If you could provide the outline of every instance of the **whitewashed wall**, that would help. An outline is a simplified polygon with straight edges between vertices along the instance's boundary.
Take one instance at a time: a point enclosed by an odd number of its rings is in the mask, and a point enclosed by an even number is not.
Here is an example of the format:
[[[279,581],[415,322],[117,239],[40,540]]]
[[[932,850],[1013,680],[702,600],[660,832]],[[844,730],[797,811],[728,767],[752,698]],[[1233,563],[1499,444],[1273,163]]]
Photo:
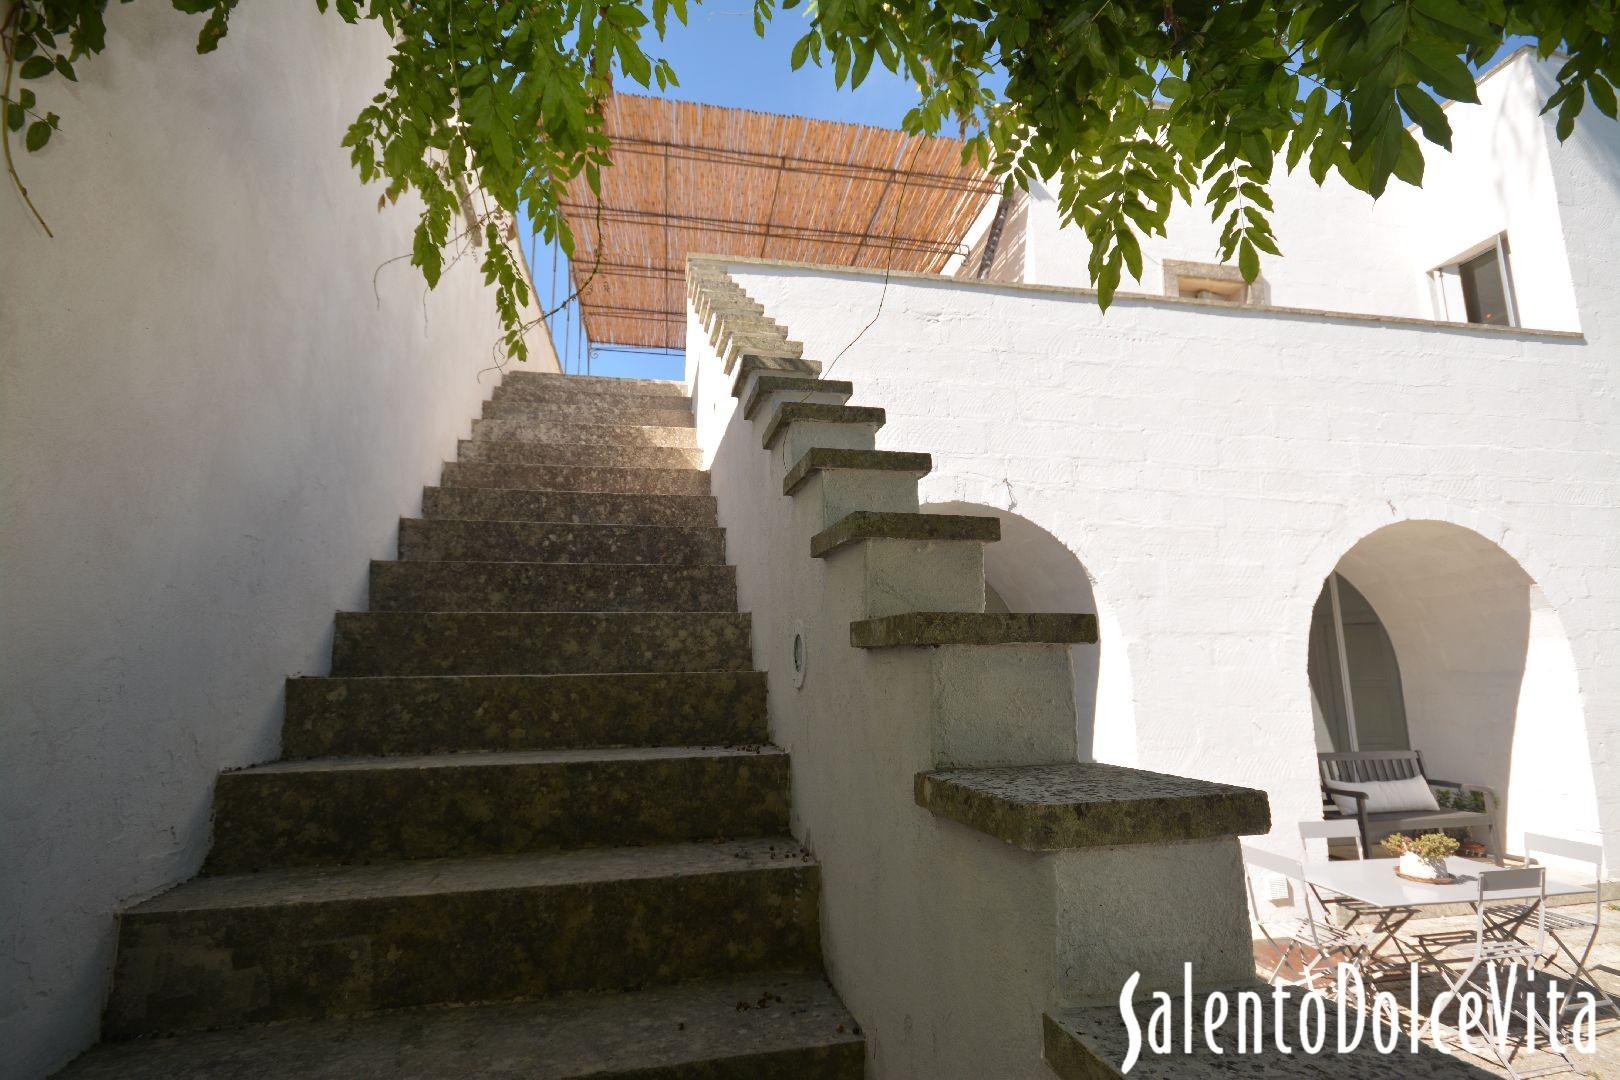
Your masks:
[[[1009,507],[1071,548],[1116,626],[1102,651],[1123,650],[1130,702],[1097,711],[1097,746],[1108,760],[1265,788],[1271,796],[1276,843],[1294,846],[1294,823],[1319,813],[1306,660],[1310,612],[1326,575],[1363,537],[1392,522],[1435,520],[1467,528],[1503,550],[1539,588],[1568,641],[1576,688],[1563,684],[1549,693],[1577,697],[1598,817],[1569,827],[1602,831],[1612,860],[1620,856],[1620,685],[1602,658],[1613,653],[1620,612],[1614,567],[1620,564],[1620,425],[1614,385],[1620,334],[1582,308],[1587,337],[1231,308],[1165,299],[1122,299],[1104,316],[1084,292],[881,275],[737,262],[732,277],[817,358],[856,385],[856,402],[889,410],[879,446],[932,452],[936,470],[922,485],[928,502]],[[1551,772],[1583,756],[1574,743],[1541,777],[1515,773],[1514,790],[1568,785]],[[1437,772],[1470,765],[1440,754]]]
[[[1549,150],[1557,143],[1539,109],[1551,88],[1551,73],[1560,61],[1539,62],[1528,48],[1502,60],[1480,83],[1478,105],[1451,105],[1446,112],[1454,131],[1451,153],[1420,139],[1425,155],[1425,184],[1416,190],[1395,179],[1377,202],[1330,174],[1318,188],[1303,162],[1291,175],[1280,164],[1273,177],[1274,227],[1284,257],[1261,256],[1262,275],[1273,305],[1423,318],[1439,318],[1426,275],[1500,232],[1507,233],[1521,325],[1544,329],[1580,329]],[[1024,282],[1068,286],[1088,286],[1089,244],[1080,228],[1061,226],[1052,192],[1038,185],[1033,192]],[[1168,235],[1144,240],[1144,277],[1121,287],[1157,295],[1165,292],[1162,266],[1166,259],[1216,263],[1220,224],[1211,220],[1206,206],[1177,204],[1168,223]],[[1599,128],[1604,122],[1593,109],[1582,119]]]
[[[363,603],[367,559],[392,555],[398,516],[412,513],[489,390],[488,363],[499,325],[471,258],[424,301],[418,272],[401,261],[383,270],[373,296],[373,269],[410,248],[411,207],[379,212],[338,145],[346,126],[385,78],[386,38],[300,4],[243,4],[217,54],[195,55],[198,20],[154,3],[109,8],[108,53],[78,65],[81,82],[39,84],[64,126],[45,151],[17,162],[57,239],[42,236],[8,183],[0,193],[0,867],[0,1076],[39,1077],[95,1038],[118,909],[193,873],[207,845],[211,787],[217,770],[277,757],[283,676],[326,671],[333,610]]]

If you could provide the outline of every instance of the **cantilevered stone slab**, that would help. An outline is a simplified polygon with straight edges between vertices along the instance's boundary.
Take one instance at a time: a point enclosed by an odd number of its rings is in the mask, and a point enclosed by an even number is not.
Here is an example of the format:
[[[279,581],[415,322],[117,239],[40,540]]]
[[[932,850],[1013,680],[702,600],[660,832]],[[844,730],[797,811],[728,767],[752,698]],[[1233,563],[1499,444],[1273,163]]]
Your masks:
[[[805,360],[801,358],[744,353],[738,360],[732,386],[732,396],[740,398],[751,376],[757,374],[771,374],[796,377],[814,381],[822,368],[818,362]]]
[[[952,769],[917,774],[914,794],[918,805],[1026,850],[1047,851],[1147,843],[1160,844],[1236,835],[1260,835],[1270,830],[1269,802],[1264,791],[1099,763],[1074,762],[1040,765]]]
[[[773,393],[788,392],[805,396],[820,394],[842,397],[847,400],[853,393],[853,385],[850,381],[810,379],[786,375],[762,375],[755,380],[743,410],[744,418],[751,419],[764,401]]]
[[[783,482],[783,495],[789,495],[814,473],[825,470],[868,470],[907,473],[918,479],[928,474],[932,467],[931,455],[925,453],[873,450],[861,450],[819,447],[808,450],[787,473]]]
[[[860,406],[836,405],[808,402],[786,402],[779,406],[766,427],[762,440],[762,446],[769,450],[790,424],[801,422],[862,425],[878,428],[885,423],[885,411],[881,408]]]
[[[994,542],[1000,539],[1000,520],[994,517],[871,511],[855,511],[811,538],[811,555],[820,558],[845,545],[866,540],[878,539]]]
[[[1097,642],[1097,624],[1095,615],[1058,613],[992,613],[941,611],[923,611],[891,615],[851,623],[851,645],[862,648],[917,646],[1035,644],[1088,644]]]
[[[1283,1008],[1283,1041],[1293,1052],[1285,1055],[1276,1049],[1275,1013],[1270,987],[1255,986],[1227,988],[1228,1019],[1213,1037],[1224,1052],[1217,1056],[1204,1043],[1205,992],[1193,993],[1193,1053],[1183,1054],[1181,995],[1174,994],[1173,1053],[1157,1055],[1146,1042],[1147,1021],[1155,1004],[1145,993],[1138,995],[1135,1014],[1143,1031],[1144,1045],[1128,1076],[1133,1080],[1186,1080],[1193,1077],[1217,1077],[1245,1080],[1488,1080],[1494,1074],[1464,1058],[1441,1053],[1424,1042],[1414,1054],[1403,1034],[1392,1054],[1379,1053],[1374,1044],[1372,1019],[1368,1017],[1357,1049],[1345,1054],[1337,1054],[1338,1032],[1337,1008],[1331,1002],[1325,1010],[1323,1052],[1313,1055],[1300,1052],[1300,990],[1288,987]],[[1128,1051],[1129,1035],[1116,1004],[1072,1008],[1044,1015],[1044,1059],[1061,1080],[1116,1080],[1124,1075],[1120,1067]],[[1236,1053],[1237,994],[1244,990],[1261,992],[1265,1048],[1259,1053]],[[1348,1028],[1353,1035],[1357,1024],[1350,1019]]]

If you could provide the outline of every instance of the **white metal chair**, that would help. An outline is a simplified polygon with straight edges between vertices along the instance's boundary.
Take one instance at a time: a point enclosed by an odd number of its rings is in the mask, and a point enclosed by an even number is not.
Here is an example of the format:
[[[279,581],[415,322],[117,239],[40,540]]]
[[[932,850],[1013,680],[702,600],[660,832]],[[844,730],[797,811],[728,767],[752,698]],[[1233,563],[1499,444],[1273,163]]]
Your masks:
[[[1489,970],[1492,965],[1520,965],[1530,972],[1544,951],[1546,936],[1546,868],[1538,867],[1485,871],[1479,874],[1475,929],[1462,972],[1454,977],[1429,944],[1434,940],[1449,944],[1454,935],[1442,934],[1418,937],[1418,942],[1429,954],[1451,994],[1459,997],[1473,988],[1490,1001]],[[1482,1015],[1487,1048],[1514,1080],[1557,1072],[1578,1071],[1565,1048],[1547,1045],[1544,1050],[1561,1058],[1563,1064],[1524,1069],[1514,1066],[1512,1050],[1504,1049],[1498,1038],[1496,1011],[1487,1004]],[[1529,942],[1516,935],[1500,932],[1507,912],[1515,913],[1516,927],[1535,926],[1535,942]],[[1525,1013],[1522,1006],[1509,1003],[1510,1014],[1535,1024],[1537,1020]]]
[[[1299,823],[1299,831],[1302,841],[1317,839],[1329,841],[1343,839],[1348,839],[1354,844],[1357,860],[1363,860],[1367,858],[1360,827],[1356,819],[1346,818],[1317,821],[1303,821]]]
[[[1325,914],[1319,918],[1311,906],[1312,890],[1307,886],[1301,862],[1244,844],[1242,848],[1245,882],[1254,918],[1266,940],[1278,953],[1277,963],[1266,979],[1273,984],[1284,967],[1289,966],[1298,973],[1297,984],[1313,986],[1318,964],[1330,953],[1343,953],[1354,962],[1366,948],[1365,937],[1331,921]],[[1290,902],[1268,911],[1261,907],[1253,879],[1258,871],[1278,875],[1288,882]],[[1304,962],[1289,965],[1295,950],[1299,950]]]
[[[1592,992],[1600,1010],[1609,1009],[1620,1015],[1620,1004],[1598,984],[1587,965],[1601,927],[1603,904],[1601,893],[1603,854],[1602,846],[1540,834],[1525,833],[1524,844],[1527,864],[1545,868],[1547,856],[1588,867],[1593,890],[1592,908],[1550,908],[1543,913],[1546,931],[1557,947],[1545,958],[1549,965],[1562,951],[1573,966],[1571,981]],[[1528,904],[1502,907],[1493,912],[1498,927],[1515,932],[1532,916]],[[1559,1015],[1577,1010],[1581,1003],[1572,996]],[[1580,883],[1584,884],[1587,875],[1583,872]]]

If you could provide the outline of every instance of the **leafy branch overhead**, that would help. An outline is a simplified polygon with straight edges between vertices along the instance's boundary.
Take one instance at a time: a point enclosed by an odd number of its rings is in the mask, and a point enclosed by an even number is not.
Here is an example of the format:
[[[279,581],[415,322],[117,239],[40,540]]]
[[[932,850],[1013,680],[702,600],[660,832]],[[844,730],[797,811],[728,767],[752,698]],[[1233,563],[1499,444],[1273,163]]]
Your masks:
[[[1427,141],[1449,148],[1451,133],[1442,101],[1476,101],[1473,71],[1517,35],[1536,39],[1542,56],[1566,53],[1546,105],[1564,138],[1588,102],[1612,119],[1620,80],[1619,0],[1196,0],[814,0],[790,63],[829,65],[838,85],[859,85],[877,63],[917,84],[919,100],[902,124],[911,133],[953,132],[966,138],[966,154],[1013,184],[1054,183],[1063,218],[1081,225],[1092,242],[1090,272],[1106,307],[1125,272],[1142,274],[1141,237],[1164,233],[1172,203],[1202,198],[1222,226],[1220,255],[1254,280],[1262,253],[1280,254],[1271,225],[1270,183],[1276,168],[1306,168],[1319,184],[1331,171],[1376,198],[1393,178],[1419,185],[1425,160],[1408,123]],[[581,176],[595,189],[611,159],[601,113],[617,79],[662,89],[675,85],[675,71],[645,47],[687,16],[686,0],[314,0],[348,22],[375,21],[394,41],[389,77],[344,139],[362,179],[383,184],[383,204],[413,191],[423,203],[411,259],[436,284],[449,252],[470,235],[484,246],[483,274],[495,289],[510,354],[522,358],[528,292],[515,250],[515,218],[526,207],[540,235],[571,253],[574,241],[560,207],[568,185]],[[6,158],[18,133],[29,151],[44,147],[60,124],[25,83],[75,76],[74,64],[106,47],[105,0],[0,0],[4,7]],[[205,16],[197,50],[217,48],[238,0],[169,0],[175,8]],[[777,11],[777,0],[754,0],[754,24],[761,34]]]

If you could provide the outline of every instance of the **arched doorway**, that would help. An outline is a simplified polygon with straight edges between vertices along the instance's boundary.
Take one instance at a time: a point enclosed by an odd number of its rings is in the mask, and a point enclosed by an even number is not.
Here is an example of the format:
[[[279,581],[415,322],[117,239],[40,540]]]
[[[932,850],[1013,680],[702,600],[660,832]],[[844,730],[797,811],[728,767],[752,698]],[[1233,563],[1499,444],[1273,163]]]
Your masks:
[[[1420,749],[1432,777],[1490,787],[1502,808],[1507,850],[1520,851],[1525,830],[1597,842],[1601,839],[1589,746],[1573,656],[1559,618],[1531,576],[1501,547],[1470,529],[1443,521],[1423,520],[1391,524],[1365,536],[1345,553],[1325,583],[1313,611],[1308,667],[1319,750]]]
[[[1099,599],[1092,577],[1073,551],[1050,532],[1018,514],[985,505],[957,501],[925,505],[923,512],[996,516],[1001,522],[1001,540],[984,548],[987,611],[1096,613],[1099,624],[1099,645],[1075,646],[1072,652],[1077,712],[1078,744],[1081,758],[1123,765],[1136,765],[1136,737],[1132,697],[1124,642],[1112,613]]]

